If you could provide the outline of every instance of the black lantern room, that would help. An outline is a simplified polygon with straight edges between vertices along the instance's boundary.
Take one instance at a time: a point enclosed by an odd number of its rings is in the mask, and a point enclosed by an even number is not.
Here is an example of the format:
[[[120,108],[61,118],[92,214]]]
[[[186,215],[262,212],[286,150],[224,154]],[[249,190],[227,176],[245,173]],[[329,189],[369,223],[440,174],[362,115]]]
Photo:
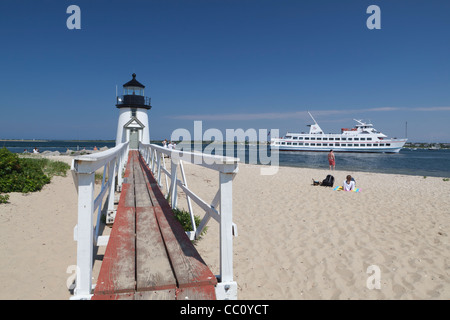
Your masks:
[[[136,80],[136,75],[134,72],[132,75],[133,79],[123,85],[123,95],[117,97],[116,108],[143,108],[148,110],[151,109],[151,98],[144,96],[144,92],[145,86]]]

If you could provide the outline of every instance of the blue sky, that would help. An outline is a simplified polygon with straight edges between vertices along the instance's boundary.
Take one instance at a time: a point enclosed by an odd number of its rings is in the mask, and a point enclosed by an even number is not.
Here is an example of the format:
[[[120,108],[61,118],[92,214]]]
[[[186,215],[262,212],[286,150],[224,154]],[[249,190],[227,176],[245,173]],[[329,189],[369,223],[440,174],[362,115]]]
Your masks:
[[[1,0],[0,5],[0,91],[1,95],[0,138],[85,139],[115,139],[118,111],[115,105],[115,90],[131,79],[131,74],[135,72],[139,81],[146,85],[146,95],[151,97],[153,107],[149,112],[151,139],[169,138],[173,130],[184,127],[193,133],[193,120],[203,120],[203,128],[234,129],[279,129],[281,135],[288,131],[304,131],[311,121],[306,111],[310,111],[325,132],[337,132],[354,124],[353,118],[371,120],[377,129],[392,137],[404,137],[407,121],[409,141],[450,142],[450,1],[360,0],[325,1],[317,0],[237,0],[79,1],[21,1]],[[381,8],[381,30],[370,30],[366,27],[367,7],[373,4]],[[81,8],[81,30],[68,30],[66,8],[73,3]]]

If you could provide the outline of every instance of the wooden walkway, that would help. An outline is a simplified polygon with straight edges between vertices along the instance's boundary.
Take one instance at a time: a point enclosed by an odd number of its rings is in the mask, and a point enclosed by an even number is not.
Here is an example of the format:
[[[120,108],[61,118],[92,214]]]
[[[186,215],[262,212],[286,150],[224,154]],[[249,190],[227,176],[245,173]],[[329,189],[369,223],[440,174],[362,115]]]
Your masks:
[[[92,300],[141,299],[176,299],[180,300],[191,299],[195,300],[208,299],[215,299],[215,287],[217,280],[200,256],[174,215],[168,203],[153,176],[144,162],[138,151],[130,151],[115,220],[110,236]]]

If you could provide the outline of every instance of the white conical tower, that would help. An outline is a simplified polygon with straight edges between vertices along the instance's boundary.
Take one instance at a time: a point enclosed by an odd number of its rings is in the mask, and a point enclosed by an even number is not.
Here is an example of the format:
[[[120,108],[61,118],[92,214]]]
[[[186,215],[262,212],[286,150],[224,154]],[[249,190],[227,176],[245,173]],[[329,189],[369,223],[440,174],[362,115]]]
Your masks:
[[[136,80],[136,73],[132,74],[133,79],[123,85],[123,95],[117,97],[117,101],[116,106],[120,111],[117,130],[116,141],[116,145],[128,141],[130,142],[129,147],[131,149],[138,149],[138,145],[139,141],[145,144],[149,144],[150,140],[148,114],[147,113],[151,108],[151,98],[144,96],[144,90],[145,86],[140,83]]]

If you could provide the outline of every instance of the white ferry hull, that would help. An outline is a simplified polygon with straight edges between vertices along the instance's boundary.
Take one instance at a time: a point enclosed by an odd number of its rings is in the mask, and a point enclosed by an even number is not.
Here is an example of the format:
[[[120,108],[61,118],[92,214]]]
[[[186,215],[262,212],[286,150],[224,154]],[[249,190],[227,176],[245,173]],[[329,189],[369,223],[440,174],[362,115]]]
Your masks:
[[[335,152],[347,152],[370,153],[398,153],[406,142],[406,140],[401,142],[399,141],[389,147],[352,147],[330,146],[325,147],[321,146],[309,146],[287,145],[277,145],[272,142],[271,147],[279,150],[280,151],[295,151],[318,152],[329,152],[331,149]]]
[[[407,139],[390,138],[375,129],[372,124],[363,122],[364,121],[353,119],[359,123],[352,129],[342,128],[340,134],[325,134],[310,113],[311,118],[315,121],[313,125],[309,125],[310,129],[310,133],[293,133],[287,132],[285,136],[281,138],[275,138],[271,139],[271,147],[283,151],[307,151],[328,152],[332,150],[335,152],[349,152],[372,153],[398,153],[406,143]]]

